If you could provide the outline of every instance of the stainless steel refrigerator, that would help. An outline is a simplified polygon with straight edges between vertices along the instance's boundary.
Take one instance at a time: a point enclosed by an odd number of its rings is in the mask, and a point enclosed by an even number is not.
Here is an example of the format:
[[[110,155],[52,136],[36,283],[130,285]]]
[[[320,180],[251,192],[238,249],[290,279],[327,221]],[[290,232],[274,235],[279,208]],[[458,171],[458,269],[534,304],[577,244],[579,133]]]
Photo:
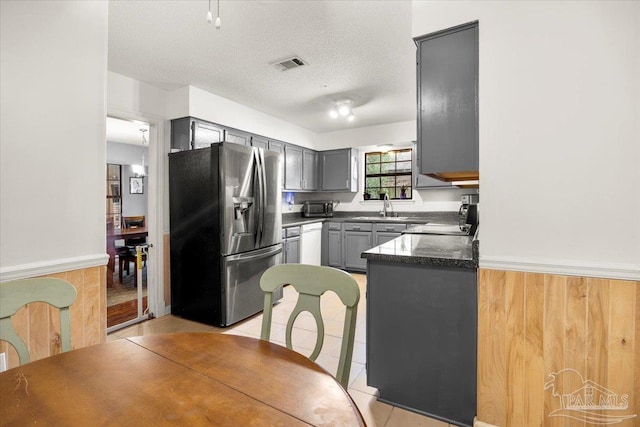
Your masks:
[[[171,313],[181,317],[216,326],[228,326],[261,311],[265,298],[258,284],[262,273],[271,266],[281,263],[282,247],[280,154],[259,148],[223,142],[207,148],[177,152],[169,155],[170,222]]]

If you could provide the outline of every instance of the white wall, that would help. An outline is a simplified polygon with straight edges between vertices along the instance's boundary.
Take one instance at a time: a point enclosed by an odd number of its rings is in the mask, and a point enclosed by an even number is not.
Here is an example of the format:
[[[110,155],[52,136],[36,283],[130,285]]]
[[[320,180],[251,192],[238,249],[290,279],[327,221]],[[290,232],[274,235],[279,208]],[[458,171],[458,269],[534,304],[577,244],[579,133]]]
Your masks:
[[[1,1],[0,6],[1,26],[0,41],[1,84],[0,129],[1,141],[0,172],[0,271],[4,280],[12,273],[34,263],[54,264],[82,258],[87,266],[104,264],[105,260],[105,101],[107,73],[107,31],[108,5],[106,1]]]
[[[122,216],[132,216],[143,215],[148,218],[148,211],[147,207],[148,201],[148,178],[143,179],[143,194],[131,194],[129,191],[129,178],[135,176],[131,166],[135,164],[139,166],[142,162],[142,156],[144,155],[145,172],[147,176],[148,174],[149,149],[147,146],[143,146],[107,141],[107,146],[106,163],[121,164],[121,178],[122,212]]]
[[[381,144],[406,144],[416,140],[417,125],[415,120],[410,121],[350,129],[325,133],[318,135],[316,146],[318,150],[326,150],[350,147],[373,146]]]
[[[565,2],[497,2],[483,1],[433,2],[413,1],[413,36],[420,35],[478,19],[480,39],[480,184],[482,189],[481,266],[531,265],[532,269],[577,268],[585,271],[594,268],[616,275],[640,277],[640,228],[636,225],[640,204],[640,2],[603,2],[587,1]]]

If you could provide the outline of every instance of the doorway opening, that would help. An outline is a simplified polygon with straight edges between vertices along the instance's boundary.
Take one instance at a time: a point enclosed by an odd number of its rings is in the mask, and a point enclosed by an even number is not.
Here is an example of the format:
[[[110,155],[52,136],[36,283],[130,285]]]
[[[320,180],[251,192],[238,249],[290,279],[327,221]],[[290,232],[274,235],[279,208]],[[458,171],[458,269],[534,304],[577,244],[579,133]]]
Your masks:
[[[150,318],[150,291],[153,281],[153,265],[149,252],[152,229],[149,225],[154,210],[150,209],[149,184],[155,171],[150,166],[150,124],[135,120],[129,120],[112,117],[107,117],[106,182],[106,238],[109,261],[107,267],[107,333]]]

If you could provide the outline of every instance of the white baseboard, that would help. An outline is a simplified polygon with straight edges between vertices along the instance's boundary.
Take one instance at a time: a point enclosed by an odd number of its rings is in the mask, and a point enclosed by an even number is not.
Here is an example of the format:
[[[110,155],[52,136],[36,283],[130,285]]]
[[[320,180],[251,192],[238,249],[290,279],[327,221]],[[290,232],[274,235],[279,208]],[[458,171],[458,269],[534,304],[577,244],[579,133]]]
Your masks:
[[[483,269],[491,269],[540,273],[560,275],[613,279],[616,280],[631,280],[636,281],[640,280],[640,265],[604,263],[589,263],[560,260],[535,259],[500,257],[485,257],[481,256],[479,262],[479,267]]]
[[[37,262],[4,267],[0,267],[0,281],[4,281],[43,276],[58,273],[82,269],[102,266],[107,264],[109,257],[107,254],[96,254]]]

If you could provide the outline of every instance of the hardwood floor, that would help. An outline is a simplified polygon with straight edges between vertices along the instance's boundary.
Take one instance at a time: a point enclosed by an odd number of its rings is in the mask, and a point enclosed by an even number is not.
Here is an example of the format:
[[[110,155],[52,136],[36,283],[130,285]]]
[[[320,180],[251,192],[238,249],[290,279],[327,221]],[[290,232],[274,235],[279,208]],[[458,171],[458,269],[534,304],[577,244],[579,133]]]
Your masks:
[[[114,326],[136,318],[137,316],[137,300],[132,300],[110,306],[107,307],[107,328]],[[147,298],[146,295],[143,299],[143,313],[148,306]]]

